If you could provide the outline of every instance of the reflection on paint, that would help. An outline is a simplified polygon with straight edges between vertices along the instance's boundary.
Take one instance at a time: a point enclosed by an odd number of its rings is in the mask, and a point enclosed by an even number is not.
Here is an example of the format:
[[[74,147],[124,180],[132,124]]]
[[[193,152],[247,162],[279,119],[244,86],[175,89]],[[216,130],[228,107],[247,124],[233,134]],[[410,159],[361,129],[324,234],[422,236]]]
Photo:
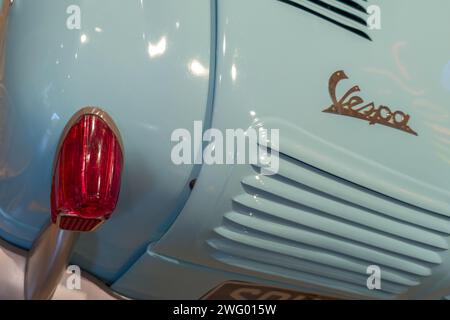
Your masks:
[[[235,82],[237,78],[237,68],[235,64],[233,64],[231,68],[231,75],[233,82]]]
[[[88,38],[86,34],[82,34],[80,38],[81,43],[83,44],[87,42],[88,40]]]
[[[206,76],[209,74],[209,70],[202,65],[199,61],[194,59],[189,65],[189,69],[192,74],[196,76]]]
[[[167,40],[165,36],[164,35],[158,42],[154,44],[150,42],[149,41],[148,48],[148,53],[150,57],[151,58],[155,58],[161,56],[166,52],[167,46]]]

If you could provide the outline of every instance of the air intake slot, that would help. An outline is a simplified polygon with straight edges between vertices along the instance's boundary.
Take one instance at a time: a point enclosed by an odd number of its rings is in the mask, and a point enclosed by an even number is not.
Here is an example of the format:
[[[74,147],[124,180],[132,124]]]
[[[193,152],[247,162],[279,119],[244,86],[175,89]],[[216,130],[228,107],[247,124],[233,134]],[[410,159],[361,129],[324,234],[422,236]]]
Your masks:
[[[356,1],[350,0],[276,0],[278,1],[294,7],[314,15],[343,28],[355,34],[371,41],[373,41],[367,32],[367,11],[364,6]]]

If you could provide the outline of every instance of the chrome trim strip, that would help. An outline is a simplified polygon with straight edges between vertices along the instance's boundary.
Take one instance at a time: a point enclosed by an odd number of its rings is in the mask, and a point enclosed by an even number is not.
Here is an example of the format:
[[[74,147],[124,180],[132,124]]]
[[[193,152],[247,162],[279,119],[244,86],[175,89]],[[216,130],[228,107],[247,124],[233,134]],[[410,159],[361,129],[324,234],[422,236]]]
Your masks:
[[[24,300],[24,279],[26,259],[28,254],[26,250],[21,249],[9,243],[4,240],[0,239],[0,270],[3,270],[0,273],[0,300]],[[57,287],[52,299],[57,300],[128,300],[130,299],[117,293],[93,276],[82,270],[81,273],[81,290],[71,290],[66,287],[66,283],[70,274],[64,272],[63,276]]]
[[[30,300],[46,300],[51,299],[66,269],[72,252],[79,235],[78,233],[59,229],[57,225],[50,223],[44,230],[34,243],[32,248],[28,256],[25,271],[25,283],[24,290],[25,299]]]

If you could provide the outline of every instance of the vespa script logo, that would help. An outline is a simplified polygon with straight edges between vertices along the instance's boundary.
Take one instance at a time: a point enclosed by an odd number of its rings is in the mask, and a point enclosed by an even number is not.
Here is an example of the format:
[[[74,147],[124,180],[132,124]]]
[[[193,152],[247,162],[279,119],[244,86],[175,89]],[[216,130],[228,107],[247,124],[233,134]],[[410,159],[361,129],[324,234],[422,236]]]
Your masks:
[[[333,104],[323,112],[358,118],[362,120],[368,121],[370,125],[379,124],[403,131],[410,134],[418,136],[418,134],[408,126],[408,124],[411,116],[401,111],[392,112],[389,107],[381,105],[377,108],[373,102],[366,104],[362,98],[353,94],[361,91],[359,86],[354,86],[350,89],[338,100],[336,96],[336,89],[338,84],[343,80],[348,78],[344,71],[337,71],[329,78],[329,93]]]

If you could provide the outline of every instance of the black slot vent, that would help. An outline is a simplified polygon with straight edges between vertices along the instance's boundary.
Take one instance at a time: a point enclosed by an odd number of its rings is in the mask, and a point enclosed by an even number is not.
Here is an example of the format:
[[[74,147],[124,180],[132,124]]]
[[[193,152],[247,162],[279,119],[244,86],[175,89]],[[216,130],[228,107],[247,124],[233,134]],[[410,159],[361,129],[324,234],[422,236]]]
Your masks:
[[[334,0],[325,2],[321,0],[276,0],[289,5],[314,15],[349,31],[368,40],[373,41],[369,35],[365,30],[367,29],[367,12],[365,8],[354,0]],[[351,10],[344,10],[344,9],[331,4],[331,2],[334,2],[346,5],[350,9],[351,7],[354,11],[358,11],[360,14],[353,13]],[[357,25],[360,25],[360,28],[350,25],[349,21]],[[326,9],[320,12],[313,7]],[[340,18],[336,17],[337,14]]]

